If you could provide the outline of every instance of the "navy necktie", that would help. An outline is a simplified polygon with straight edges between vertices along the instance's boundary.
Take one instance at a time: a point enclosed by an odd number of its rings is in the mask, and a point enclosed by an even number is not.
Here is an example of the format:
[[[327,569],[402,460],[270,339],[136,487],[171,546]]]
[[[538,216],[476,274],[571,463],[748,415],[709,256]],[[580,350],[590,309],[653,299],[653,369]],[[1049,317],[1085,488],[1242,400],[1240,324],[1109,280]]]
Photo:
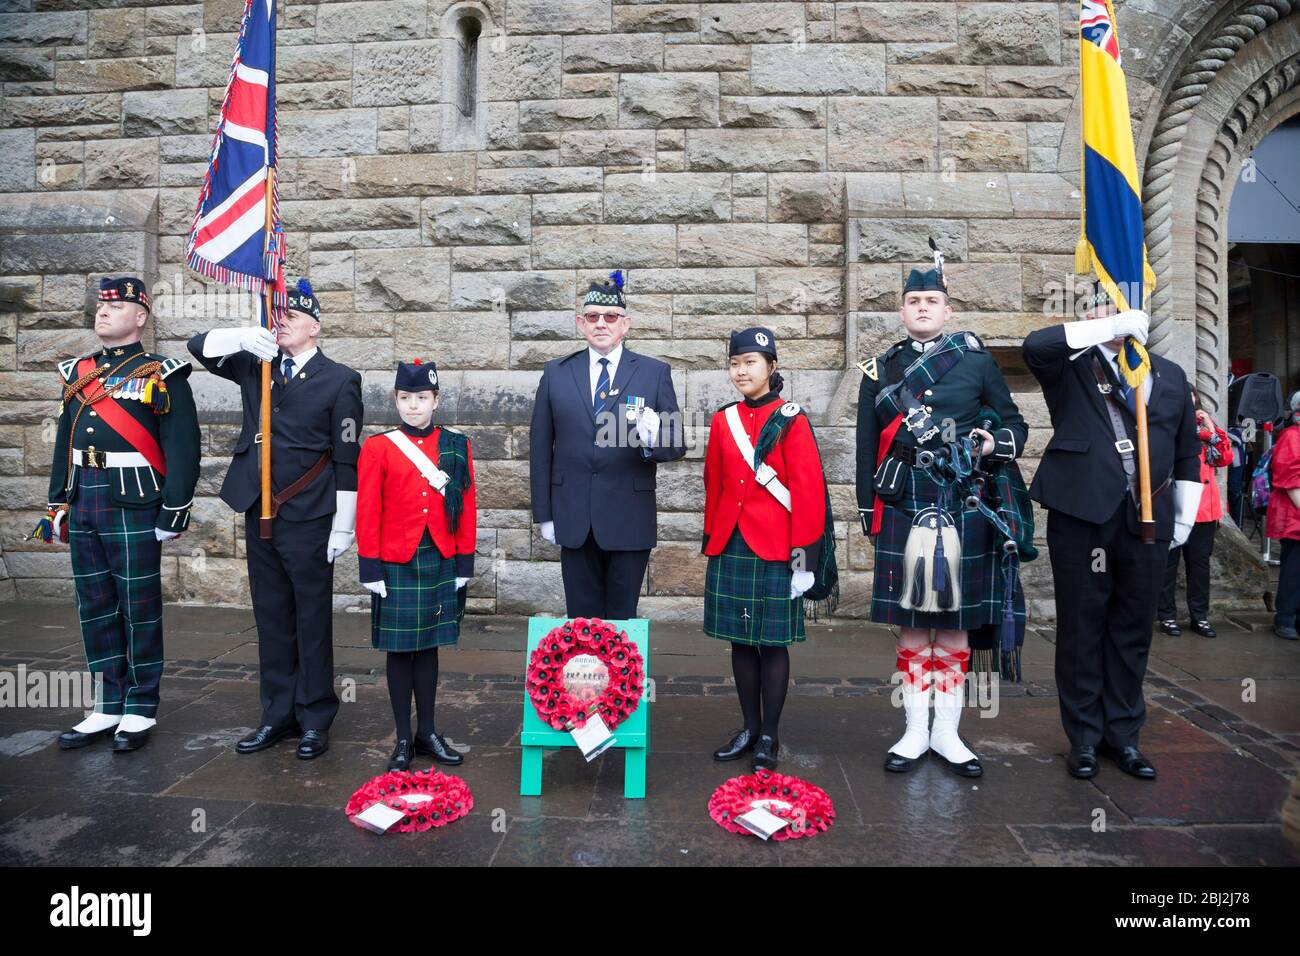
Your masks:
[[[610,389],[610,379],[608,370],[609,360],[603,357],[599,359],[601,369],[597,380],[595,394],[593,400],[593,411],[598,414],[602,409]]]
[[[1129,386],[1118,366],[1119,358],[1117,355],[1115,367],[1118,380],[1120,395],[1127,405],[1131,413],[1136,417],[1136,396],[1135,389]]]
[[[292,358],[286,358],[283,363],[282,367],[283,379],[283,384],[287,384],[293,378],[294,362]]]

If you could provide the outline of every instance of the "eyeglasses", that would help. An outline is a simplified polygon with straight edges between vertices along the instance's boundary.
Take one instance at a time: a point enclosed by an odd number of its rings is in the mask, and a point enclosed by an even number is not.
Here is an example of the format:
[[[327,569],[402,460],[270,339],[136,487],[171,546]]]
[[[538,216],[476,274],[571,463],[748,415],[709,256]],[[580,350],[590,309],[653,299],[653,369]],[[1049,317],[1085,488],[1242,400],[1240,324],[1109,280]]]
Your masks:
[[[625,317],[625,313],[621,312],[595,313],[585,312],[581,314],[584,321],[591,322],[605,321],[611,323]]]

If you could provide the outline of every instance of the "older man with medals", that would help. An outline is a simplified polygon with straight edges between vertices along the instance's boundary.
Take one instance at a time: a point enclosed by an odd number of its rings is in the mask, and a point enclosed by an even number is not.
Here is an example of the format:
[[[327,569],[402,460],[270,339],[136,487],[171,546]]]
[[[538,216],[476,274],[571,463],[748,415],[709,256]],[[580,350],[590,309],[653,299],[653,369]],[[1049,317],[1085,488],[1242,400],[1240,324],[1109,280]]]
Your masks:
[[[1002,469],[1022,453],[1028,431],[994,359],[973,332],[943,332],[952,314],[938,250],[933,270],[912,270],[904,286],[901,316],[908,336],[881,355],[863,362],[858,411],[856,489],[863,532],[874,539],[875,559],[871,620],[897,626],[897,669],[901,673],[906,732],[887,754],[885,770],[905,773],[929,750],[958,774],[972,778],[983,774],[978,758],[957,734],[964,695],[964,675],[971,661],[971,632],[1002,631],[1001,649],[1008,652],[1024,622],[1024,604],[1015,573],[1015,551],[1032,543],[1032,527],[1018,472]],[[930,687],[934,690],[934,726],[929,725]]]

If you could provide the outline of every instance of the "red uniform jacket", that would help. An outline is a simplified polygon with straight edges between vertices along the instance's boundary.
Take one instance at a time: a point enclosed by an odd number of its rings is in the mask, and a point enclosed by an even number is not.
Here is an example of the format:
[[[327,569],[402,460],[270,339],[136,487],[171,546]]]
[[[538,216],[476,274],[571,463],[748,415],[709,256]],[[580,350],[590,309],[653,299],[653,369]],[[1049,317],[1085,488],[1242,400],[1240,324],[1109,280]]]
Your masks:
[[[1272,460],[1272,487],[1266,519],[1266,536],[1270,538],[1289,539],[1300,539],[1300,509],[1293,504],[1287,493],[1287,489],[1300,488],[1300,425],[1291,425],[1278,432]]]
[[[1227,434],[1210,420],[1208,428],[1198,427],[1198,436],[1202,442],[1202,449],[1200,465],[1200,474],[1202,485],[1202,495],[1196,519],[1196,523],[1207,522],[1218,522],[1222,517],[1222,510],[1215,470],[1229,466],[1233,460],[1233,450],[1231,442]],[[1210,465],[1207,460],[1208,447],[1207,443],[1212,433],[1217,433],[1218,439],[1217,446],[1222,457],[1217,465]]]
[[[745,543],[763,560],[790,561],[792,547],[807,547],[819,543],[825,528],[826,487],[821,460],[809,425],[803,414],[798,414],[766,461],[791,493],[790,512],[767,490],[756,483],[754,473],[737,448],[726,420],[724,408],[714,414],[707,446],[704,477],[706,495],[704,525],[705,555],[720,555],[738,524]],[[741,420],[752,443],[756,444],[762,426],[772,414],[779,414],[783,404],[777,394],[754,405],[747,400],[738,404]]]
[[[415,466],[384,433],[367,439],[362,447],[358,464],[358,484],[356,534],[362,581],[383,580],[382,570],[373,562],[380,561],[405,563],[413,558],[426,527],[443,557],[457,557],[457,577],[472,577],[476,537],[476,510],[472,458],[469,453],[470,485],[463,494],[463,510],[454,534],[449,528],[442,495],[436,492]],[[436,466],[438,460],[438,445],[441,429],[436,426],[428,436],[407,435]]]

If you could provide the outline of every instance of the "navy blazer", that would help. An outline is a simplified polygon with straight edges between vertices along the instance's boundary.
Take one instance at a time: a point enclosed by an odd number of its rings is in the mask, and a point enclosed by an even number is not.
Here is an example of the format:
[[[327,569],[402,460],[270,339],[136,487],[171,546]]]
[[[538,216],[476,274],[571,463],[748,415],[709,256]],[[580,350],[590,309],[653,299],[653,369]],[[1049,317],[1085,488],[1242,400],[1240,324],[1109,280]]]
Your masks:
[[[591,531],[598,546],[605,550],[648,550],[656,545],[656,463],[685,457],[684,428],[667,363],[624,349],[612,383],[613,391],[598,415],[592,404],[588,348],[546,364],[537,390],[530,431],[530,472],[533,513],[536,522],[554,521],[557,543],[566,548],[581,548]],[[659,439],[652,450],[641,446],[632,423],[626,421],[626,402],[629,397],[640,398],[662,417]]]
[[[291,521],[307,521],[336,511],[336,491],[356,491],[363,413],[360,375],[352,369],[330,359],[320,350],[287,385],[279,383],[281,354],[272,363],[271,414],[272,447],[271,464],[273,492],[282,491],[309,470],[325,450],[331,450],[331,463],[311,484],[279,508],[278,516]],[[260,428],[261,388],[261,362],[244,350],[227,356],[206,357],[202,353],[206,332],[190,339],[187,349],[209,371],[240,386],[243,426],[219,495],[236,512],[246,512],[260,502],[261,444],[255,440]]]
[[[1113,428],[1093,370],[1090,348],[1071,360],[1076,351],[1068,345],[1062,325],[1033,331],[1024,341],[1023,354],[1028,367],[1041,384],[1054,431],[1035,474],[1029,496],[1046,507],[1097,525],[1108,521],[1127,494],[1127,483]],[[1153,385],[1147,403],[1148,435],[1153,496],[1167,479],[1171,484],[1152,502],[1157,541],[1172,540],[1176,498],[1172,481],[1199,481],[1200,447],[1189,386],[1183,368],[1169,360],[1151,353]],[[1120,400],[1127,436],[1136,440],[1135,416]],[[1130,531],[1137,533],[1137,513],[1130,496],[1127,517]],[[1110,366],[1102,356],[1103,372]]]

